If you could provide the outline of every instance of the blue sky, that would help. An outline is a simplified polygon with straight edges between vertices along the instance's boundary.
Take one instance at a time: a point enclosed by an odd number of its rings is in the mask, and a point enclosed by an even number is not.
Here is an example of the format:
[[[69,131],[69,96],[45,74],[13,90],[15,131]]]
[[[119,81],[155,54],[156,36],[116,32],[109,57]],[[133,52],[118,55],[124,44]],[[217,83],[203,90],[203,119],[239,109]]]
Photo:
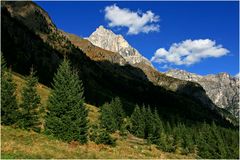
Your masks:
[[[235,76],[239,71],[239,41],[238,2],[35,2],[46,10],[57,27],[67,32],[73,33],[82,37],[88,37],[100,24],[118,34],[122,34],[126,40],[144,56],[153,61],[153,65],[160,71],[165,71],[170,68],[175,68],[182,69],[202,75],[209,74],[215,74],[221,72],[227,72]],[[121,15],[121,13],[135,17],[136,23],[130,23],[117,14]],[[145,18],[150,17],[145,25],[139,28],[139,22],[144,21],[143,14],[145,14]],[[145,27],[156,26],[152,31],[141,30]],[[129,33],[130,26],[134,31]],[[154,60],[154,55],[156,51],[158,52]],[[111,21],[112,27],[109,26]],[[184,51],[180,50],[184,47]],[[187,48],[188,53],[185,54]],[[111,8],[106,9],[107,6]],[[175,46],[171,44],[176,43]],[[168,49],[172,46],[171,50]]]

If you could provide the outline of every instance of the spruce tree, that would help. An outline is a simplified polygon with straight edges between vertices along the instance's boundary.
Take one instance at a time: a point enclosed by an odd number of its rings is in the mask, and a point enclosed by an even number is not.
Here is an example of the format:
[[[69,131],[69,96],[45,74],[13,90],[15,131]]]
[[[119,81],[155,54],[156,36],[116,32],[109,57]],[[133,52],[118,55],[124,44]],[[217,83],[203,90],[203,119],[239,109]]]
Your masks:
[[[104,144],[114,146],[116,145],[116,139],[112,138],[108,131],[106,129],[102,128],[98,125],[93,125],[92,127],[91,125],[89,132],[89,136],[90,140],[96,143],[97,144]]]
[[[211,129],[207,123],[206,125],[205,121],[200,128],[199,128],[197,140],[196,141],[198,149],[198,154],[200,157],[201,158],[213,159],[215,157],[213,156],[214,150],[211,143],[214,142],[214,139],[211,138],[213,138],[211,134]]]
[[[106,103],[102,106],[101,107],[100,123],[100,124],[103,129],[104,127],[107,131],[112,133],[113,132],[117,130],[117,125],[116,118],[114,116],[112,106],[108,103]]]
[[[165,125],[165,130],[166,134],[171,134],[172,132],[172,128],[168,120]]]
[[[106,128],[108,132],[113,132],[117,130],[121,130],[122,124],[123,126],[125,114],[122,107],[122,104],[119,97],[117,97],[114,99],[109,103],[105,103],[101,108],[101,113],[100,120],[101,126],[102,128]]]
[[[181,124],[179,124],[173,128],[173,132],[174,144],[173,142],[174,150],[175,152],[180,153],[182,148],[183,140],[182,134],[183,128],[180,127],[182,127]]]
[[[40,101],[40,97],[37,92],[36,87],[38,80],[35,76],[35,74],[33,71],[33,69],[32,68],[30,74],[26,79],[26,86],[23,87],[22,94],[21,93],[22,102],[20,105],[20,110],[21,112],[20,119],[18,122],[19,127],[25,129],[31,129],[35,131],[39,131],[40,129],[40,121],[39,116],[40,118],[40,112],[39,112],[41,105]]]
[[[147,138],[146,133],[147,133],[147,129],[146,125],[147,127],[146,120],[147,116],[146,118],[147,114],[147,111],[145,105],[144,105],[139,109],[141,110],[141,114],[143,118],[144,130],[144,137],[142,138]]]
[[[193,132],[191,128],[189,128],[184,130],[183,131],[183,136],[182,134],[183,138],[182,136],[183,140],[183,145],[182,143],[183,148],[183,152],[186,154],[190,153],[194,153],[195,152],[195,148],[193,138]]]
[[[120,135],[124,137],[125,139],[130,130],[131,125],[131,121],[129,117],[127,116],[128,117],[124,118],[123,123],[120,128]]]
[[[19,114],[18,109],[17,101],[15,91],[16,93],[16,85],[13,81],[11,72],[7,70],[6,63],[2,54],[1,55],[1,124],[6,125],[12,125],[16,123],[18,119]]]
[[[222,136],[220,131],[221,131],[220,127],[217,127],[215,123],[216,122],[212,122],[211,128],[213,136],[215,140],[215,153],[219,156],[217,157],[221,159],[228,158],[227,155],[226,149]]]
[[[113,99],[110,104],[112,109],[113,116],[115,117],[117,129],[120,130],[120,129],[124,122],[125,114],[124,112],[122,103],[119,97],[117,97]]]
[[[54,76],[53,83],[53,88],[50,96],[48,101],[46,118],[45,119],[45,128],[47,134],[51,134],[57,138],[67,142],[74,141],[78,141],[83,144],[87,142],[88,132],[88,119],[87,121],[88,111],[84,104],[83,89],[82,82],[79,80],[78,73],[70,67],[70,61],[65,59],[60,65],[57,72]]]
[[[163,125],[158,113],[156,107],[153,115],[154,123],[154,127],[151,141],[153,142],[151,143],[158,144],[160,143],[160,138],[161,132],[164,132]]]
[[[141,111],[140,107],[137,104],[132,114],[130,119],[131,121],[131,130],[130,128],[131,133],[138,137],[144,138],[145,123],[145,119],[144,116]]]
[[[157,147],[163,150],[164,151],[168,150],[167,149],[167,143],[166,145],[167,141],[167,137],[165,133],[163,132],[161,132],[159,136],[159,144],[158,142]]]
[[[154,130],[155,128],[154,117],[149,106],[148,105],[145,115],[145,138],[146,138],[148,139],[150,143],[152,143],[151,141],[153,138]]]

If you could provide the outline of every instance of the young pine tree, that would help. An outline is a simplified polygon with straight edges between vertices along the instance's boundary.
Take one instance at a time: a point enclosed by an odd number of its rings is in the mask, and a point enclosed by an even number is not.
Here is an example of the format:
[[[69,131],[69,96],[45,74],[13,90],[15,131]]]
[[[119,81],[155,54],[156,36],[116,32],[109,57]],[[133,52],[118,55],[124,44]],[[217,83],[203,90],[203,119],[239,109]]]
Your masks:
[[[118,130],[120,130],[120,129],[124,122],[125,114],[124,112],[122,103],[119,97],[117,97],[113,99],[110,104],[112,109],[113,115],[115,117],[116,121],[116,125]]]
[[[157,147],[163,150],[163,151],[167,151],[167,144],[168,146],[167,141],[167,134],[166,136],[165,132],[162,131],[159,136],[160,136],[159,139],[159,144],[158,142]]]
[[[12,125],[16,123],[18,119],[19,114],[18,109],[15,92],[16,90],[16,86],[12,78],[12,74],[7,70],[6,63],[1,53],[1,124],[6,125]]]
[[[40,97],[37,92],[36,88],[37,82],[38,84],[38,80],[34,75],[36,74],[32,71],[34,70],[32,68],[30,74],[27,78],[26,81],[26,86],[24,87],[23,88],[21,96],[22,96],[22,102],[20,105],[20,109],[21,116],[20,114],[20,119],[18,122],[19,127],[25,129],[31,129],[35,131],[40,131],[40,126],[39,128],[40,122],[40,118],[39,120],[40,114],[40,112],[39,112],[41,105],[40,101]]]
[[[212,122],[211,127],[212,133],[215,140],[215,151],[217,154],[216,158],[217,156],[220,159],[228,158],[227,155],[227,151],[226,144],[224,142],[222,135],[220,131],[221,131],[220,127],[216,126],[215,122]]]
[[[141,111],[140,107],[137,104],[132,114],[130,119],[131,121],[131,130],[130,128],[131,133],[138,137],[144,138],[145,122],[145,118],[142,116],[144,116]]]
[[[93,125],[92,127],[91,125],[89,132],[89,136],[90,140],[95,142],[97,144],[104,144],[114,146],[116,145],[116,139],[112,138],[108,131],[107,130],[102,128],[98,125]]]
[[[70,66],[70,62],[65,59],[60,65],[58,70],[54,77],[53,82],[53,88],[51,94],[49,98],[47,109],[47,114],[45,120],[45,128],[47,134],[51,134],[57,138],[67,142],[74,141],[78,141],[83,144],[87,142],[88,132],[88,122],[87,118],[88,114],[88,110],[85,108],[83,94],[83,88],[82,83],[79,79],[77,72],[72,70]]]
[[[122,102],[121,104],[120,98],[117,97],[110,102],[112,103],[106,103],[101,107],[101,111],[100,122],[102,128],[106,128],[107,131],[112,132],[117,131],[115,130],[120,130],[124,122],[125,113],[124,112],[122,106]]]
[[[124,137],[125,139],[130,130],[131,125],[131,121],[129,117],[127,116],[128,117],[124,118],[123,123],[120,128],[120,135]]]
[[[174,151],[177,153],[181,153],[183,141],[183,132],[182,134],[184,127],[182,124],[177,124],[177,126],[174,126],[172,130],[173,132],[174,143],[173,141],[174,149]]]
[[[117,124],[116,119],[113,114],[113,110],[111,104],[107,103],[105,103],[102,107],[101,105],[101,109],[100,122],[101,128],[105,128],[107,131],[112,133],[113,132],[117,130]]]
[[[194,153],[195,151],[195,147],[193,138],[194,132],[193,134],[193,129],[188,127],[189,128],[185,128],[183,131],[183,136],[182,134],[183,138],[183,145],[182,143],[183,149],[183,153],[187,154],[190,153]]]
[[[158,113],[156,107],[153,115],[154,123],[154,127],[152,136],[151,140],[153,144],[159,144],[160,142],[160,138],[161,132],[164,132],[163,125]]]
[[[196,140],[197,148],[198,152],[197,153],[200,158],[211,159],[215,158],[214,157],[213,154],[214,153],[214,149],[212,145],[210,144],[214,142],[214,139],[212,139],[211,130],[210,126],[204,122],[203,125],[199,126],[197,139]]]
[[[148,105],[145,115],[145,139],[146,137],[149,141],[149,143],[152,143],[153,136],[155,128],[156,127],[154,121],[154,117],[149,106]]]

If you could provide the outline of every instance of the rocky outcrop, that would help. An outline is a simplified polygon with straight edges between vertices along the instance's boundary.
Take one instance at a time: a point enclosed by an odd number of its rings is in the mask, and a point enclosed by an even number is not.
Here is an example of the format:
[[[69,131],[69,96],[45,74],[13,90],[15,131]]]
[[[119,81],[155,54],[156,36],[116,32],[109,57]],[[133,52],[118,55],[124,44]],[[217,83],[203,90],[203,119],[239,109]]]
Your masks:
[[[204,89],[205,89],[206,93],[210,98],[218,107],[226,109],[230,112],[235,116],[237,117],[239,114],[239,78],[233,77],[226,73],[221,73],[214,75],[212,74],[204,76],[199,75],[181,70],[170,70],[165,74],[167,75],[176,78],[180,79],[199,83]]]
[[[102,26],[99,26],[87,39],[94,45],[109,51],[115,52],[120,54],[128,63],[133,64],[142,63],[152,66],[151,62],[140,54],[136,49],[130,46],[128,42],[124,39],[122,35],[117,35],[110,30],[106,29]]]

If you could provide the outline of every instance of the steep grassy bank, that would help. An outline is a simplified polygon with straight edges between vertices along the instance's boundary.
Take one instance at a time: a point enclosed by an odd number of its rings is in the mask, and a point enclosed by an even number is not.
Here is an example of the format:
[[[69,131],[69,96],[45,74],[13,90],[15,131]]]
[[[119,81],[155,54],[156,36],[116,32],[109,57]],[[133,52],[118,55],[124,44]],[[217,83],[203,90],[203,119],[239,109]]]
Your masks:
[[[139,139],[130,135],[125,139],[118,136],[118,134],[112,135],[117,138],[117,147],[111,147],[104,145],[100,144],[98,145],[92,142],[84,145],[80,145],[76,143],[70,143],[70,144],[59,141],[45,135],[13,128],[6,126],[1,126],[1,138],[2,142],[1,151],[1,158],[5,159],[9,158],[10,159],[18,158],[16,159],[35,158],[97,158],[179,158],[183,159],[190,158],[195,158],[192,154],[187,156],[176,154],[163,152],[159,150],[157,150],[155,146],[151,145],[147,145],[142,139]]]

